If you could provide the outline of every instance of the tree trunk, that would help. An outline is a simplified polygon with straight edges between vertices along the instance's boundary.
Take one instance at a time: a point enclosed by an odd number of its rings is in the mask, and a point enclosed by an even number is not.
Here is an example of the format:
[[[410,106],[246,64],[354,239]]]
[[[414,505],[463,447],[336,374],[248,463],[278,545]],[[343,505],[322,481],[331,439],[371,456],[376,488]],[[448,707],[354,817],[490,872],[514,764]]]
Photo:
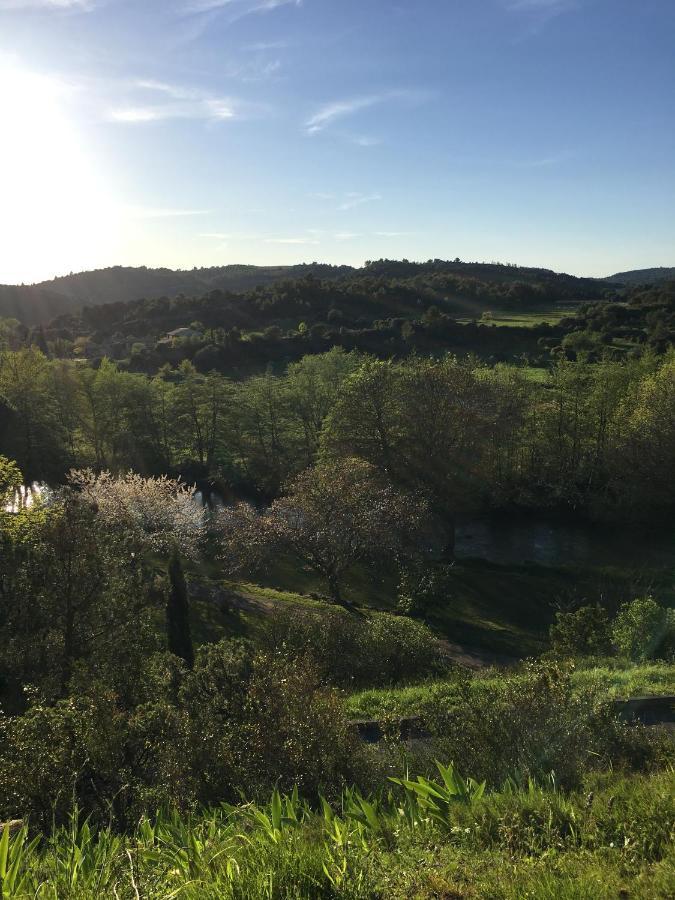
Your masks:
[[[171,653],[183,659],[188,667],[192,669],[194,662],[194,652],[191,634],[189,615],[189,602],[186,583],[179,554],[174,550],[170,560],[168,570],[170,585],[166,609],[166,615],[168,647]]]
[[[61,670],[61,697],[66,697],[68,693],[68,689],[73,670],[74,644],[74,636],[75,630],[74,613],[72,605],[68,599],[65,617],[63,640],[63,654]]]
[[[332,600],[337,604],[344,606],[344,602],[342,598],[338,579],[335,574],[330,574],[328,577],[328,581],[329,593]]]
[[[454,516],[444,516],[444,524],[446,532],[446,539],[444,547],[441,554],[441,559],[444,561],[453,562],[455,559],[456,537],[456,522]]]

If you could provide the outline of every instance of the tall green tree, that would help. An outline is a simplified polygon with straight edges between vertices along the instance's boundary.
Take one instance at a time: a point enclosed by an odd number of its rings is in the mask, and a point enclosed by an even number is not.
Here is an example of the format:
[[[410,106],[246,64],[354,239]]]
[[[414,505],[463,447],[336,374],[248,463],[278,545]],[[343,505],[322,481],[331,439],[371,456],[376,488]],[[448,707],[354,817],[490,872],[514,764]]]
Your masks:
[[[443,519],[448,536],[448,553],[453,553],[455,518],[460,513],[480,507],[482,493],[486,492],[487,454],[490,433],[495,421],[494,394],[487,380],[479,377],[475,365],[447,357],[440,361],[416,359],[400,363],[369,361],[347,379],[326,422],[322,440],[327,457],[358,456],[379,469],[397,486],[423,493],[436,513]]]

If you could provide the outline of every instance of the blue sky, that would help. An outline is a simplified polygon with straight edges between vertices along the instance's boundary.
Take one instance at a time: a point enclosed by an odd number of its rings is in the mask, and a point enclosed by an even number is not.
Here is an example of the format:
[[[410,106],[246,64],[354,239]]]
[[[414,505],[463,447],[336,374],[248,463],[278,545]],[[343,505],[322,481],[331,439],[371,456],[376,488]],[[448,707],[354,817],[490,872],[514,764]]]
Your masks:
[[[600,275],[623,269],[675,263],[675,1],[667,0],[189,0],[0,0],[0,282],[32,281],[74,270],[116,264],[186,267],[235,263],[289,263],[316,260],[357,264],[379,257],[486,259],[544,266],[579,274]]]

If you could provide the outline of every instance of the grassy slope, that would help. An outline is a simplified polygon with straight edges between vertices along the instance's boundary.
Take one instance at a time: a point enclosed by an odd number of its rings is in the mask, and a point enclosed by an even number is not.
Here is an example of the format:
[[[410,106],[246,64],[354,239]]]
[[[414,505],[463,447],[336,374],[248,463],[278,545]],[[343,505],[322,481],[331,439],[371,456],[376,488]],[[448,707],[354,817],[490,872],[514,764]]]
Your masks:
[[[476,559],[463,559],[454,566],[452,591],[445,601],[428,610],[425,621],[440,636],[465,647],[501,657],[522,658],[540,653],[547,648],[547,632],[557,610],[573,603],[603,601],[615,606],[648,590],[671,603],[675,597],[670,570],[652,570],[645,573],[626,569],[591,567],[554,567],[532,564],[507,566]],[[197,641],[215,640],[230,634],[245,634],[255,628],[260,612],[268,612],[277,603],[291,602],[322,609],[326,586],[313,573],[294,560],[281,558],[270,570],[229,586],[243,596],[258,602],[258,609],[224,611],[205,602],[195,604],[193,625]],[[392,611],[396,609],[397,576],[394,572],[376,573],[356,567],[347,580],[343,595],[358,607]],[[207,575],[218,581],[218,573],[212,569]]]

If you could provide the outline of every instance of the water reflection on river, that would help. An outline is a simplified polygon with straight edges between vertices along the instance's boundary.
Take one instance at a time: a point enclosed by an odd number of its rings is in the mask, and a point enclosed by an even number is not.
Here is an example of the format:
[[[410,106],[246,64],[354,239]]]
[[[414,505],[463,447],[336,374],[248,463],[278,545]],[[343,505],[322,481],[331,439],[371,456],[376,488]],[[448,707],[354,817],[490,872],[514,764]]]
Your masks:
[[[633,568],[648,566],[675,566],[675,529],[671,527],[655,530],[628,528],[616,528],[601,524],[585,523],[573,524],[519,516],[510,520],[503,517],[479,519],[458,525],[456,539],[456,552],[458,557],[476,557],[500,564],[521,564],[532,562],[544,565],[576,565],[619,566]]]
[[[13,499],[5,508],[5,512],[18,512],[19,510],[31,507],[38,498],[44,495],[47,489],[42,483],[35,482],[30,485],[23,485],[17,490]]]

